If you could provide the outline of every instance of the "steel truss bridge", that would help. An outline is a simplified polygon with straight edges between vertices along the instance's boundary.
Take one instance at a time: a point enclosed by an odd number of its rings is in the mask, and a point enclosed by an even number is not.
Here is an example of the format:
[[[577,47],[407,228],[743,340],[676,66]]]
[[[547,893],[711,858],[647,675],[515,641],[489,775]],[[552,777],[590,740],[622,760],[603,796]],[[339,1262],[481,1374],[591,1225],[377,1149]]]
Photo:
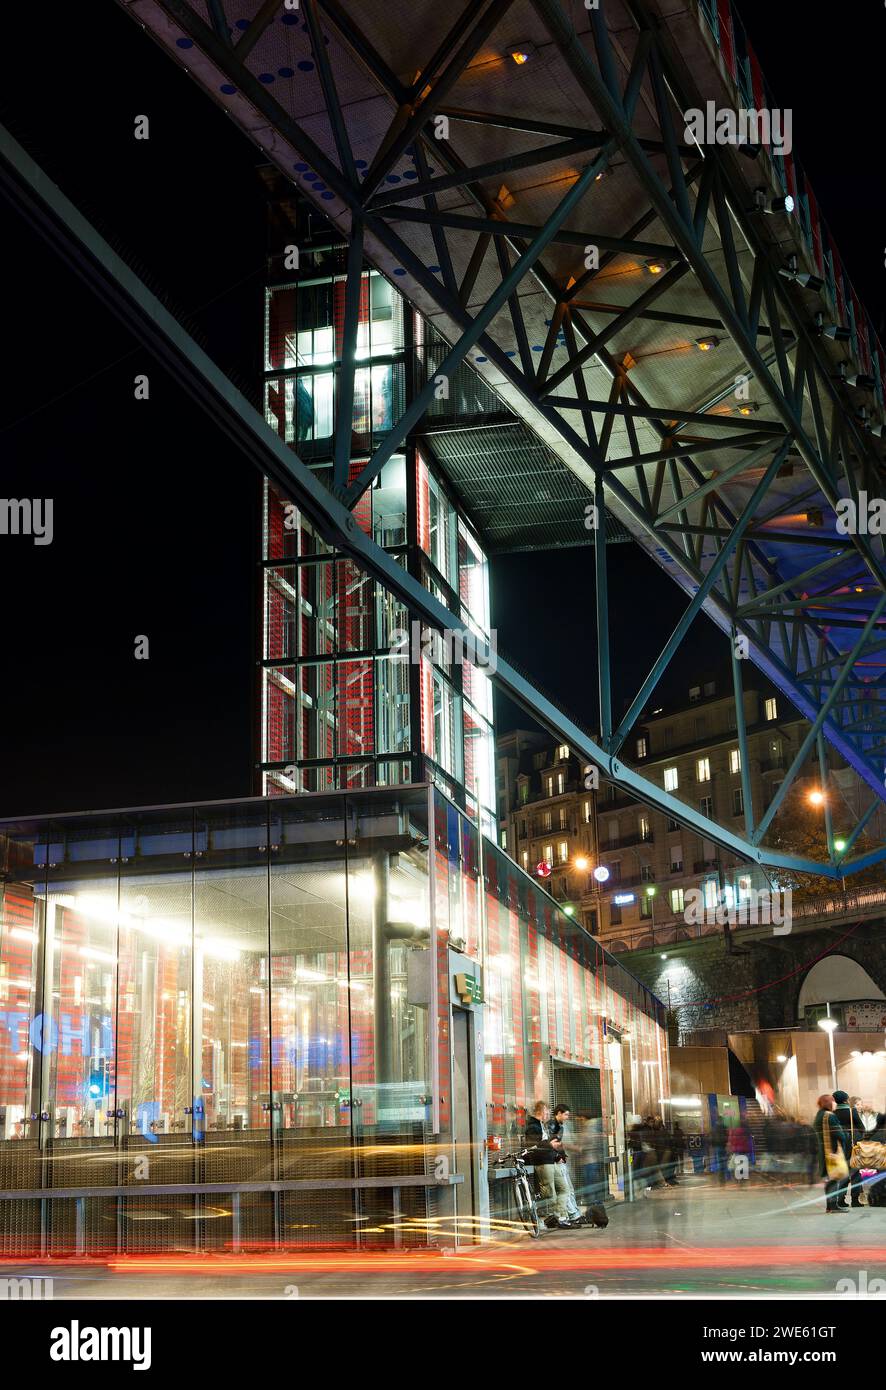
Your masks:
[[[850,289],[836,278],[797,168],[765,142],[703,143],[688,138],[686,111],[763,106],[758,68],[739,44],[728,0],[691,1],[674,17],[656,0],[462,0],[458,13],[434,0],[205,0],[118,0],[328,219],[350,244],[339,410],[351,419],[361,264],[372,263],[434,324],[451,347],[435,377],[424,382],[355,480],[348,482],[350,424],[341,429],[329,487],[275,433],[175,319],[6,132],[2,138],[2,186],[35,226],[160,357],[263,472],[305,511],[324,536],[397,594],[418,618],[466,636],[463,623],[358,529],[350,509],[420,422],[440,380],[468,362],[546,444],[597,516],[593,535],[601,728],[593,738],[498,655],[496,685],[615,783],[750,862],[845,877],[886,857],[886,845],[859,852],[855,845],[884,798],[886,607],[883,536],[837,529],[837,503],[880,494],[883,356]],[[744,834],[710,820],[630,766],[624,744],[696,616],[703,609],[731,643],[744,797]],[[605,553],[606,527],[624,527],[688,595],[687,609],[622,720],[612,717]],[[764,840],[797,774],[816,753],[826,775],[826,740],[870,788],[870,804],[836,851],[829,807],[824,810],[830,857],[826,865],[769,848]],[[744,652],[810,721],[796,756],[768,807],[753,805],[742,697]],[[778,199],[796,196],[794,216]]]

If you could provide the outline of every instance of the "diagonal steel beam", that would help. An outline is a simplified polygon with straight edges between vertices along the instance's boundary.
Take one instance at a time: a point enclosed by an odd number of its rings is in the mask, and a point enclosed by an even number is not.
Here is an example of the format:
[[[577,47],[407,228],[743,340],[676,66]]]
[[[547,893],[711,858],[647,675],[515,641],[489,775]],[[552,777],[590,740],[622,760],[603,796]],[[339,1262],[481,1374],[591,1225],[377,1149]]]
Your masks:
[[[327,542],[350,558],[404,603],[408,611],[439,629],[476,644],[479,664],[494,665],[493,682],[551,733],[571,745],[583,759],[600,767],[605,776],[640,800],[659,809],[742,858],[779,867],[836,877],[836,869],[805,858],[757,848],[727,828],[706,818],[624,764],[560,710],[499,654],[493,664],[490,647],[400,564],[361,530],[354,517],[253,407],[113,248],[107,243],[6,131],[0,126],[0,190],[119,319],[161,360],[181,386],[285,497],[293,499]]]

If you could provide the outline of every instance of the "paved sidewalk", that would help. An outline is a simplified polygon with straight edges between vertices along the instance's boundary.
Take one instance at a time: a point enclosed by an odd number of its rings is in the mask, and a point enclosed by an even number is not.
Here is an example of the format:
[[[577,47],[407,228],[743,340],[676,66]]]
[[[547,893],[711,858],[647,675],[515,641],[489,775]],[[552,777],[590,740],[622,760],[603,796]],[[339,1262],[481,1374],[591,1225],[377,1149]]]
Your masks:
[[[837,1215],[825,1214],[822,1184],[795,1185],[758,1179],[724,1185],[705,1177],[684,1179],[679,1186],[611,1208],[608,1228],[545,1232],[538,1240],[520,1234],[447,1253],[422,1249],[395,1252],[309,1251],[275,1254],[178,1255],[140,1260],[127,1257],[98,1264],[72,1261],[34,1267],[34,1272],[53,1275],[55,1298],[246,1297],[564,1297],[604,1298],[613,1296],[834,1297],[881,1290],[870,1281],[886,1279],[886,1209],[866,1208]],[[25,1273],[25,1268],[8,1266],[0,1274]]]

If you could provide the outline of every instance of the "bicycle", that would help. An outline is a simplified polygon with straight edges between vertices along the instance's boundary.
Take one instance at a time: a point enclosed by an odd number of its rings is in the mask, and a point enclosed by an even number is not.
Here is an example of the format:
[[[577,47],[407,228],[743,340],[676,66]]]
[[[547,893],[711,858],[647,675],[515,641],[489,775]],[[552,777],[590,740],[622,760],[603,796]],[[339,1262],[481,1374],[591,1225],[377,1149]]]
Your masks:
[[[511,1153],[497,1161],[497,1166],[507,1166],[516,1170],[512,1176],[515,1204],[520,1222],[531,1237],[539,1238],[542,1230],[542,1221],[539,1215],[536,1200],[533,1191],[532,1176],[523,1158],[521,1153]]]

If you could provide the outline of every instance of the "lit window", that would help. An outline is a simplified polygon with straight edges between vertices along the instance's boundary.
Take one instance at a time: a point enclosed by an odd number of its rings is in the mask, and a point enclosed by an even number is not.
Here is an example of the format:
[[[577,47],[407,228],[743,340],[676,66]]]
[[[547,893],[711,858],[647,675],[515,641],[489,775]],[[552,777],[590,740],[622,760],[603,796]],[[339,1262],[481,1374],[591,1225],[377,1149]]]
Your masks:
[[[568,745],[560,745],[557,750],[557,759],[563,761],[567,760],[569,757],[569,749]]]
[[[708,757],[702,757],[697,760],[696,765],[696,776],[698,782],[705,782],[711,780],[710,761]]]
[[[683,868],[683,859],[682,848],[678,846],[673,846],[670,852],[670,869],[672,873],[682,872]]]
[[[706,796],[701,799],[700,804],[700,810],[702,815],[708,819],[711,819],[713,815],[713,806],[712,797]]]
[[[585,823],[590,823],[591,819],[591,802],[586,800],[583,804],[583,818]]]
[[[522,862],[522,866],[524,870],[528,870],[528,866],[529,856],[528,850],[523,850],[521,856]]]
[[[562,795],[565,790],[565,775],[562,771],[557,774],[557,791],[558,795]]]
[[[558,849],[559,861],[561,864],[567,862],[569,857],[568,842],[564,840],[559,843]]]
[[[777,719],[777,703],[775,697],[770,697],[765,700],[764,708],[766,721],[771,721]]]
[[[644,735],[636,739],[636,755],[638,759],[642,759],[646,757],[648,753],[648,740]]]
[[[548,777],[546,782],[547,788],[547,793],[548,797],[553,796],[553,786],[554,784],[553,777]]]
[[[704,904],[707,911],[715,911],[718,905],[719,895],[719,886],[716,879],[706,879],[703,884],[703,894]]]
[[[736,748],[731,750],[729,755],[730,767],[731,774],[738,774],[741,770],[741,756],[740,749]]]
[[[503,828],[500,832],[500,846],[503,850],[507,850],[507,831]]]
[[[679,784],[678,770],[675,765],[664,770],[664,787],[666,791],[677,791]]]
[[[543,813],[543,829],[549,832],[552,828],[552,814],[550,810],[548,810]]]
[[[559,829],[568,829],[567,818],[568,816],[567,807],[562,805],[559,809]]]
[[[553,846],[547,845],[544,849],[544,853],[543,857],[548,866],[553,866]]]
[[[650,820],[646,814],[639,817],[638,826],[641,840],[645,841],[649,841],[652,837]]]
[[[690,702],[698,701],[701,697],[701,687],[691,687],[689,693]]]
[[[670,890],[669,896],[671,911],[676,914],[684,912],[684,890],[681,888],[675,888]]]

